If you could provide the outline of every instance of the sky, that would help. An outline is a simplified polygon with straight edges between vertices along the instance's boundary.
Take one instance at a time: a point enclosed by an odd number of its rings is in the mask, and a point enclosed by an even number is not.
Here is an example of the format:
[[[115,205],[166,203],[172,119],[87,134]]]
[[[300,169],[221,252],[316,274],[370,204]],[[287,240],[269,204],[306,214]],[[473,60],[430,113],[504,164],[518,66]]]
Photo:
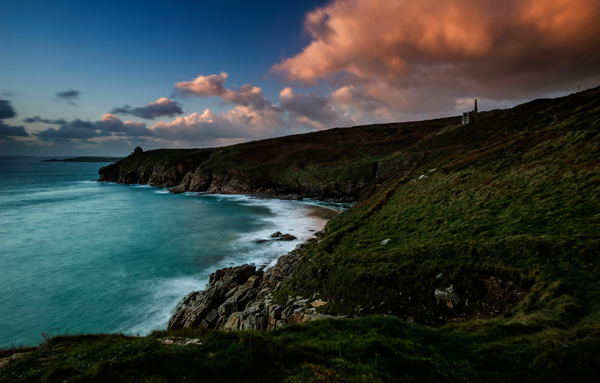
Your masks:
[[[536,98],[560,96],[600,86],[600,0],[406,0],[200,1],[58,1],[0,0],[0,155],[79,156],[125,156],[135,149],[214,147],[279,136],[367,124],[419,120],[456,115],[472,109],[475,97],[481,110],[511,107]]]

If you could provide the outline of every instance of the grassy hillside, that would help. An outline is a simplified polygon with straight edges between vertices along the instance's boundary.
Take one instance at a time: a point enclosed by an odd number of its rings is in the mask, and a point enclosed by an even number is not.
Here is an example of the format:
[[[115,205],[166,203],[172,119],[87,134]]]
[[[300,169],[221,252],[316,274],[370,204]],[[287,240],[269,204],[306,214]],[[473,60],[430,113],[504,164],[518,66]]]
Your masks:
[[[317,291],[334,301],[326,311],[357,314],[355,308],[377,306],[370,313],[391,313],[401,316],[415,316],[416,321],[430,325],[440,325],[457,310],[436,306],[434,295],[428,293],[438,287],[452,284],[462,297],[475,302],[482,298],[481,276],[497,276],[538,292],[528,296],[521,315],[533,308],[553,308],[547,315],[573,311],[595,309],[596,288],[600,271],[598,261],[600,217],[600,136],[600,102],[596,91],[556,100],[538,100],[511,110],[486,113],[477,124],[467,127],[455,126],[428,136],[407,150],[395,153],[380,165],[391,169],[411,158],[419,158],[416,166],[379,186],[377,193],[328,223],[326,236],[320,244],[312,246],[292,279],[281,292],[282,297]],[[409,301],[408,296],[422,295],[420,289],[427,292],[423,298]],[[537,295],[545,295],[544,300],[538,302]],[[464,307],[466,315],[474,310]],[[379,243],[389,238],[387,246]]]
[[[308,245],[299,266],[278,290],[277,300],[284,305],[290,296],[316,297],[328,303],[317,309],[327,314],[347,315],[349,319],[316,321],[305,325],[292,325],[268,332],[224,332],[193,329],[154,333],[147,337],[127,337],[120,335],[84,335],[51,337],[34,352],[0,370],[0,381],[211,381],[359,382],[424,381],[450,382],[563,381],[596,381],[600,366],[600,88],[553,100],[538,100],[510,109],[481,113],[478,123],[462,127],[458,118],[344,129],[192,152],[152,151],[144,157],[129,156],[120,166],[135,169],[162,161],[165,168],[184,160],[195,164],[184,173],[225,172],[254,187],[274,187],[309,177],[337,182],[351,179],[363,168],[373,169],[364,177],[360,203],[329,222],[323,238]],[[166,337],[199,338],[201,345],[164,344]]]
[[[273,197],[289,194],[326,200],[356,201],[370,189],[372,183],[378,179],[393,176],[387,168],[379,168],[382,161],[395,152],[408,148],[427,136],[449,125],[459,123],[459,116],[427,121],[375,125],[333,129],[325,131],[265,140],[212,149],[192,149],[182,150],[168,149],[154,150],[134,155],[100,170],[100,180],[127,183],[146,183],[156,186],[178,186],[177,191],[212,191],[222,193],[266,193]]]

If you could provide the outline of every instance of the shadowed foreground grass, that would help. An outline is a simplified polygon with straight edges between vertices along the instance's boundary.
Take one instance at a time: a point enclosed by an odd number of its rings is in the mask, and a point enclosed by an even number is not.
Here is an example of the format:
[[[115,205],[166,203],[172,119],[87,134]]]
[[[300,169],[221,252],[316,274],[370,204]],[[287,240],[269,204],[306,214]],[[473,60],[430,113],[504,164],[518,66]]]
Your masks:
[[[163,382],[186,381],[225,382],[234,381],[257,382],[277,381],[292,382],[424,382],[479,381],[483,382],[532,381],[554,382],[563,381],[591,381],[600,371],[600,328],[595,324],[583,323],[568,329],[550,329],[534,322],[502,320],[455,325],[434,329],[406,323],[395,317],[371,316],[353,320],[327,320],[301,325],[291,325],[272,332],[241,332],[229,333],[202,330],[158,331],[145,338],[113,334],[56,336],[47,340],[35,351],[11,365],[0,374],[0,382],[28,382],[33,381],[56,382]],[[201,338],[201,346],[165,345],[159,340],[167,336]]]

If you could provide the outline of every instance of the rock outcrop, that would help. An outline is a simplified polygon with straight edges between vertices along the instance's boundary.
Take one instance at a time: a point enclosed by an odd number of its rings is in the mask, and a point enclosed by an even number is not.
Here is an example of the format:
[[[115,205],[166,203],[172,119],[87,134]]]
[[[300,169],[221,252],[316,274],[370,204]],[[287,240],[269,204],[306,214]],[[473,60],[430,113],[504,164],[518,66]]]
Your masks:
[[[180,161],[172,169],[161,165],[150,168],[144,165],[133,168],[125,166],[123,162],[119,162],[100,168],[98,181],[131,184],[145,184],[157,187],[168,187],[170,192],[174,193],[197,192],[204,192],[216,194],[247,194],[262,198],[275,198],[283,200],[300,200],[307,198],[336,202],[355,202],[372,186],[369,182],[353,181],[325,182],[294,182],[290,184],[282,184],[261,179],[260,183],[251,179],[242,180],[240,175],[235,172],[228,172],[217,174],[198,170],[193,162]]]
[[[175,309],[175,314],[169,319],[168,328],[174,330],[186,327],[205,327],[209,329],[230,330],[269,330],[293,323],[305,323],[312,320],[326,318],[331,316],[318,313],[316,308],[324,305],[328,302],[317,299],[306,299],[302,297],[290,297],[286,305],[277,305],[272,299],[274,290],[290,275],[302,258],[302,245],[297,249],[280,257],[275,265],[263,272],[252,265],[245,265],[218,270],[211,275],[207,288],[203,291],[194,291],[180,301]]]

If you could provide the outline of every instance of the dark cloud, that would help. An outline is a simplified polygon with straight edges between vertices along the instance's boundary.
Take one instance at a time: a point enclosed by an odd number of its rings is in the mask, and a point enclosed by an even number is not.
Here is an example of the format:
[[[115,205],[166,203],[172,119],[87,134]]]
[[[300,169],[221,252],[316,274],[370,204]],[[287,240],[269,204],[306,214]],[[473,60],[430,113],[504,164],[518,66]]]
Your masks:
[[[307,118],[311,120],[326,123],[332,122],[338,118],[337,114],[330,105],[328,99],[316,93],[302,94],[293,94],[292,88],[286,87],[280,93],[281,107],[290,113]]]
[[[59,129],[50,128],[34,134],[38,138],[43,141],[62,142],[70,140],[87,140],[95,138],[109,137],[114,135],[118,137],[127,137],[127,140],[134,140],[140,137],[150,137],[154,133],[141,122],[122,121],[116,116],[112,114],[106,114],[98,121],[94,122],[77,119],[62,125]]]
[[[26,129],[22,126],[11,126],[6,124],[2,121],[0,119],[0,138],[9,136],[16,137],[27,137],[30,135],[24,130]]]
[[[12,117],[16,116],[16,113],[14,109],[11,105],[9,101],[0,99],[0,119],[12,118]]]
[[[56,93],[56,97],[65,100],[68,104],[72,105],[76,105],[73,101],[78,98],[81,93],[80,91],[71,89],[73,90],[71,90],[66,91],[62,92],[58,92]]]
[[[122,121],[116,116],[113,114],[105,114],[100,120],[95,123],[95,128],[107,132],[114,133],[118,136],[133,137],[148,137],[152,136],[153,132],[147,128],[145,123],[140,122]]]
[[[66,120],[61,118],[59,119],[48,119],[42,118],[38,116],[34,116],[36,117],[32,117],[24,119],[23,118],[23,122],[28,123],[42,123],[58,125],[63,125],[68,124]]]
[[[69,125],[73,127],[78,128],[90,129],[92,130],[97,129],[96,125],[93,122],[80,120],[81,119],[74,119]]]
[[[177,115],[184,114],[180,104],[176,102],[163,97],[154,102],[146,104],[144,107],[133,108],[127,105],[121,108],[115,108],[110,112],[114,114],[127,114],[146,119],[152,119],[163,116],[174,117]]]
[[[85,128],[77,127],[70,125],[64,125],[57,129],[49,128],[43,131],[33,134],[43,141],[62,141],[74,139],[77,140],[86,140],[92,138],[105,137],[110,136],[109,132],[102,131]]]

